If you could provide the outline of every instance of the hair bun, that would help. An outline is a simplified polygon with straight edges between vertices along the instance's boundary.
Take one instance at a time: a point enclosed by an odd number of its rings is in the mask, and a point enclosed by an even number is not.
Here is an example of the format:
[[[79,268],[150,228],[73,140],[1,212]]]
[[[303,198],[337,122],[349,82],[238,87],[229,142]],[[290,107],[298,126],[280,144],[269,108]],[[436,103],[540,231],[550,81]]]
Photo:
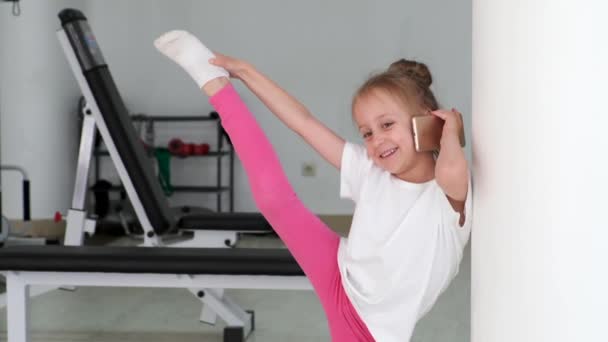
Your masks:
[[[394,75],[398,77],[405,77],[409,78],[413,80],[422,87],[427,88],[432,84],[432,77],[430,72],[427,66],[423,63],[421,63],[404,59],[399,59],[391,64],[388,69],[387,72]]]

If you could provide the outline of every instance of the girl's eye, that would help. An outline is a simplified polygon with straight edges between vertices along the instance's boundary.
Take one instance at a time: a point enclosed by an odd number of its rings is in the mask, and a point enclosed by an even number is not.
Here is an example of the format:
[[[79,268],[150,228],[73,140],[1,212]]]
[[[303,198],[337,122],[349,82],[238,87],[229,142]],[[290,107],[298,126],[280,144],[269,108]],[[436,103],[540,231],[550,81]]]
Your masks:
[[[395,122],[389,122],[382,124],[382,128],[387,129],[385,128],[390,128],[394,123]]]
[[[362,137],[365,139],[369,138],[370,136],[371,138],[371,132],[367,132],[363,133]]]

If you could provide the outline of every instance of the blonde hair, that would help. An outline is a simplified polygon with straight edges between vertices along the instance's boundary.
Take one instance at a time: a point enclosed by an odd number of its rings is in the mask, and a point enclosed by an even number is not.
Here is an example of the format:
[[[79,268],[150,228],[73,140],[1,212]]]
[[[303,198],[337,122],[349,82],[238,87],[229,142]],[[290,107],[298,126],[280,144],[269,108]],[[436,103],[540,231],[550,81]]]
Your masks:
[[[428,68],[425,64],[404,59],[400,59],[390,64],[388,69],[380,73],[371,76],[368,80],[364,82],[354,94],[352,104],[353,109],[358,99],[371,94],[375,91],[380,90],[386,91],[400,101],[406,106],[412,106],[416,111],[437,110],[439,105],[433,93],[430,89],[432,82],[432,77]]]

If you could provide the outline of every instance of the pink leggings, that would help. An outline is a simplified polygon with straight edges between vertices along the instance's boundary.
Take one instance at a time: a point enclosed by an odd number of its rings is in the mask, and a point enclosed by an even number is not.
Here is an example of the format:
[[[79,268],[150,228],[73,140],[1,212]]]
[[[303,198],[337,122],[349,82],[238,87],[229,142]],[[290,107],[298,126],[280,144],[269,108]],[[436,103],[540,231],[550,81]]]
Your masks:
[[[276,153],[264,133],[231,84],[228,84],[209,100],[219,113],[224,128],[228,134],[248,176],[254,199],[259,209],[288,248],[314,287],[327,317],[332,341],[337,342],[374,341],[366,326],[355,311],[343,288],[337,262],[337,251],[339,243],[339,236],[325,225],[318,217],[309,211],[297,197],[283,171]]]

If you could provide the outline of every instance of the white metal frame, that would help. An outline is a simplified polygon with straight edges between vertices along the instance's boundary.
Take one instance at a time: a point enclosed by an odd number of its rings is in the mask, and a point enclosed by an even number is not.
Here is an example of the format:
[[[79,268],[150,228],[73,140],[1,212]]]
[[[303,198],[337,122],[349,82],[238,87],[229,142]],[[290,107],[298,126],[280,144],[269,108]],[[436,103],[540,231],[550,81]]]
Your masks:
[[[8,297],[7,316],[8,342],[29,342],[29,325],[30,321],[29,310],[30,286],[35,285],[58,287],[63,285],[74,286],[133,287],[182,288],[188,289],[194,294],[207,306],[211,307],[215,313],[231,327],[243,327],[244,336],[248,336],[252,329],[251,314],[242,309],[228,298],[223,296],[224,289],[270,289],[313,290],[309,280],[304,276],[231,275],[154,274],[108,273],[62,272],[9,271],[4,273],[7,281],[7,292]],[[204,296],[199,296],[200,291],[204,291]]]

